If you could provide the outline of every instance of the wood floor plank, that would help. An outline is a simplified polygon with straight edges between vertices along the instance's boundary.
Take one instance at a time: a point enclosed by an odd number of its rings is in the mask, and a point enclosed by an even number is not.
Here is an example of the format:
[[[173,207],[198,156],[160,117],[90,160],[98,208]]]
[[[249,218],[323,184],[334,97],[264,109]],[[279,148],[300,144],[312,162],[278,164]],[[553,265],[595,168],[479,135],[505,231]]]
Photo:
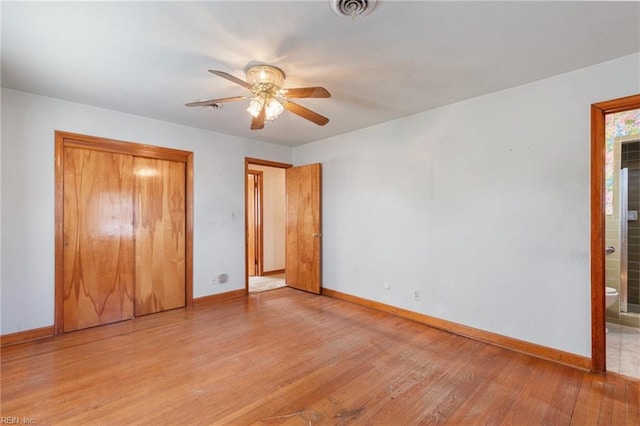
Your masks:
[[[633,424],[640,425],[640,381],[630,381],[622,379],[623,383],[620,385],[626,387],[626,398],[615,405],[618,410],[614,413],[614,421],[619,422],[613,424]],[[625,415],[620,415],[623,411]]]
[[[340,300],[285,288],[188,309],[178,309],[1,349],[1,416],[31,417],[38,425],[92,425],[201,424],[328,425],[360,424],[383,425],[445,424],[460,425],[524,424],[531,425],[639,425],[639,381],[617,375],[599,376],[458,336]]]
[[[524,383],[533,372],[529,363],[536,360],[514,352],[507,354],[500,347],[488,346],[486,350],[493,354],[488,364],[496,366],[492,373],[488,375],[483,383],[475,389],[473,393],[466,398],[467,409],[454,412],[447,421],[453,424],[499,424],[505,417]],[[522,385],[518,386],[514,380],[515,376],[519,378]]]
[[[571,425],[580,426],[590,424],[597,424],[598,419],[603,396],[602,391],[607,378],[603,376],[591,375],[584,375],[581,380],[579,392],[576,402],[571,422]]]
[[[603,398],[602,402],[600,406],[600,411],[598,417],[598,424],[612,424],[613,418],[613,414],[614,404],[616,396],[624,395],[626,390],[624,386],[620,386],[617,380],[613,380],[603,384],[603,394],[612,396],[609,398]]]
[[[543,362],[537,360],[532,367],[534,374],[530,377],[531,383],[524,386],[511,407],[509,413],[501,423],[506,424],[525,424],[532,418],[538,418],[545,424],[569,424],[573,408],[573,403],[568,407],[560,402],[566,398],[575,401],[578,389],[569,387],[567,389],[574,392],[563,394],[557,394],[556,389],[561,387],[566,374],[561,374],[562,366]]]

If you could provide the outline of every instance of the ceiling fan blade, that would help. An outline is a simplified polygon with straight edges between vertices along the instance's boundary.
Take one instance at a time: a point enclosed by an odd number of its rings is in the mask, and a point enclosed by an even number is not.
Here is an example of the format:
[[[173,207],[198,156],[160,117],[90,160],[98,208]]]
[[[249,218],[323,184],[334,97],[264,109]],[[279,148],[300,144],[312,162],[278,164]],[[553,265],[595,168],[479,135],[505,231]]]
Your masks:
[[[266,102],[264,102],[263,106],[258,116],[254,117],[251,124],[251,130],[259,130],[264,128],[266,120]]]
[[[207,106],[214,105],[219,103],[236,101],[248,99],[248,97],[242,96],[234,96],[236,97],[231,97],[216,99],[200,101],[193,102],[185,104],[185,106],[193,107],[196,106]]]
[[[321,87],[306,87],[304,88],[299,88],[283,89],[284,96],[288,98],[328,98],[332,96],[325,88]]]
[[[221,71],[213,70],[209,70],[209,73],[210,72],[221,77],[233,82],[249,90],[251,90],[251,85],[245,81],[238,78],[228,73]]]
[[[328,123],[329,119],[323,116],[300,105],[290,101],[283,101],[284,108],[301,117],[313,122],[318,125],[322,126]]]

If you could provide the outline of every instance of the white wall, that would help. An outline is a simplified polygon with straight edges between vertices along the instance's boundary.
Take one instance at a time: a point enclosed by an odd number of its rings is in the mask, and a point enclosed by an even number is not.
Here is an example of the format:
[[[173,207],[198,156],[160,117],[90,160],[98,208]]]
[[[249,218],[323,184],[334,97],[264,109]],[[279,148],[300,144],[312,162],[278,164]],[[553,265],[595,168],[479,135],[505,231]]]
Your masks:
[[[251,170],[258,170],[263,172],[263,271],[266,272],[285,269],[285,209],[286,205],[285,200],[285,169],[256,165],[251,165]]]
[[[244,157],[251,157],[291,163],[291,148],[248,140],[117,112],[6,89],[1,89],[2,137],[2,233],[1,334],[53,325],[54,318],[54,130],[60,130],[127,141],[194,151],[194,298],[243,288],[245,268],[244,237]],[[229,273],[231,282],[223,285],[211,286],[211,278],[221,273]]]
[[[294,164],[323,162],[323,278],[325,287],[489,331],[590,357],[590,215],[589,211],[590,160],[590,104],[640,92],[640,55],[635,55],[459,103],[293,149]],[[412,301],[414,290],[419,290],[421,301]],[[390,284],[390,291],[383,288],[384,282]]]
[[[576,354],[590,356],[589,210],[590,104],[640,92],[640,54],[623,58],[293,149],[255,142],[121,113],[2,89],[2,282],[1,286],[2,334],[53,324],[54,255],[54,129],[194,151],[195,155],[194,293],[196,297],[244,287],[244,228],[242,220],[230,220],[233,212],[241,219],[243,210],[244,156],[298,164],[323,162],[323,277],[325,287]],[[229,272],[232,281],[224,286],[211,287],[211,276]],[[421,301],[412,301],[413,290],[420,290]]]

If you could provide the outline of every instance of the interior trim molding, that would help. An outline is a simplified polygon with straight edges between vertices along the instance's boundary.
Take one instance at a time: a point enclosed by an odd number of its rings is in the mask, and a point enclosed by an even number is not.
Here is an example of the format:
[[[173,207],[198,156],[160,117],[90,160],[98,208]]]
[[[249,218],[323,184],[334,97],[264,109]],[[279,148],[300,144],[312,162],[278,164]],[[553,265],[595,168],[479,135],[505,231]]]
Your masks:
[[[278,270],[264,271],[263,272],[263,276],[275,275],[285,273],[285,269],[276,269]]]
[[[0,347],[4,347],[41,339],[55,336],[55,326],[51,325],[46,327],[39,328],[1,335],[0,336]],[[203,306],[218,302],[246,296],[247,292],[243,289],[226,292],[192,299],[192,307]],[[186,307],[181,309],[188,309]]]
[[[592,349],[591,364],[591,370],[595,373],[606,374],[606,314],[604,290],[605,282],[605,179],[604,169],[606,143],[605,138],[605,115],[640,108],[640,94],[626,97],[598,103],[591,104],[591,177],[590,188],[591,198],[590,202],[591,226],[590,256],[591,262],[591,345]]]
[[[0,347],[4,347],[18,344],[54,336],[54,325],[50,326],[33,329],[18,332],[6,334],[0,336]]]
[[[215,294],[196,298],[193,299],[193,306],[197,307],[228,300],[247,296],[247,292],[246,289],[240,289],[238,290],[234,290],[222,293]]]
[[[250,165],[256,165],[267,166],[277,168],[281,168],[285,169],[294,166],[291,164],[285,163],[249,157],[245,157],[245,164],[246,166],[245,171],[248,171]]]
[[[517,352],[585,370],[591,370],[591,359],[586,357],[555,349],[490,332],[463,325],[423,314],[374,301],[334,290],[323,288],[322,295],[346,301],[376,310],[388,313],[435,328],[458,335],[487,343]]]
[[[55,336],[55,327],[52,325],[45,327],[39,328],[1,335],[0,336],[0,347],[4,347],[41,339]],[[232,299],[247,296],[245,289],[241,289],[192,299],[192,307],[197,307]],[[189,309],[185,307],[181,309]]]
[[[259,170],[253,170],[249,169],[247,179],[252,176],[254,180],[253,193],[253,198],[251,195],[248,184],[246,189],[247,193],[245,200],[245,207],[247,210],[247,227],[247,243],[246,247],[247,253],[247,268],[249,268],[249,253],[251,253],[249,241],[249,230],[252,226],[254,235],[253,260],[255,260],[253,274],[259,276],[263,274],[263,269],[264,257],[263,253],[264,243],[264,202],[263,198],[264,194],[264,187],[263,183],[264,177],[264,172]],[[253,217],[252,219],[249,210],[249,198],[253,199]]]

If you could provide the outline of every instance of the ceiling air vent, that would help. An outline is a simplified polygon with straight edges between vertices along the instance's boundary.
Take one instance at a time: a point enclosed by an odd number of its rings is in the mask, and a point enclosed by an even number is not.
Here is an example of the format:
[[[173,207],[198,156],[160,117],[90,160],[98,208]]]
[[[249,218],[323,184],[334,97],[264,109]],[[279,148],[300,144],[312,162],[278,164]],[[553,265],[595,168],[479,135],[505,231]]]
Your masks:
[[[332,10],[339,16],[352,19],[365,16],[372,12],[376,4],[376,0],[330,0]]]

